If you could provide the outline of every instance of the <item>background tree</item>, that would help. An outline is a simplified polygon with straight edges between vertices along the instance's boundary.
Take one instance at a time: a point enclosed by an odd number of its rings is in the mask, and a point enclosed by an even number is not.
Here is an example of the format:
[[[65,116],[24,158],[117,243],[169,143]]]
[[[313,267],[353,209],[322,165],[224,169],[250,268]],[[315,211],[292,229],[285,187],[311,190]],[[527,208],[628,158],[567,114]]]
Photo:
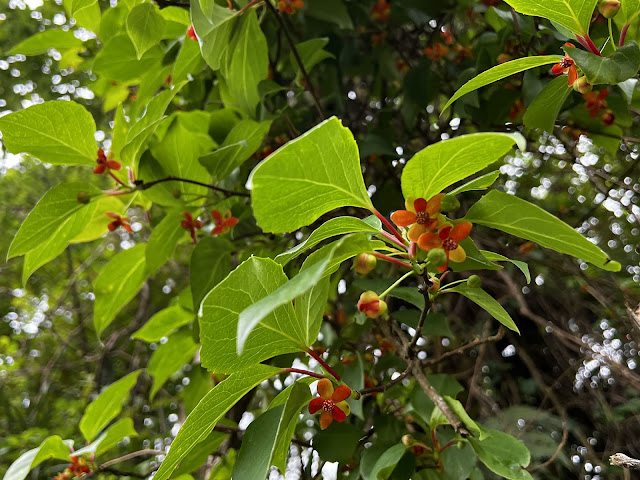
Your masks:
[[[638,290],[638,67],[638,1],[548,0],[542,12],[526,0],[457,2],[312,0],[250,1],[11,1],[0,6],[0,125],[4,146],[0,158],[2,252],[10,258],[1,268],[0,300],[0,473],[9,480],[78,476],[229,479],[280,478],[446,479],[511,478],[628,478],[629,472],[609,465],[608,457],[618,451],[639,459]],[[421,213],[426,237],[414,238],[397,212],[411,207]],[[464,246],[467,260],[458,264],[449,250],[439,250],[448,239]],[[451,233],[464,217],[474,224],[469,238]],[[424,204],[404,200],[425,195]]]

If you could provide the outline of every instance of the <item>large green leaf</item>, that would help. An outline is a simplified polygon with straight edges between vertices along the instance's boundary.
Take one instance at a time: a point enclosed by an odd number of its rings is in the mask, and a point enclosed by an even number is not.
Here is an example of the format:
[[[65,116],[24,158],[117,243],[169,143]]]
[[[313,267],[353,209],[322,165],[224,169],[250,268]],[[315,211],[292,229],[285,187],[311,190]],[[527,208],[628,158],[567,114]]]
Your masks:
[[[313,287],[325,276],[325,272],[337,249],[342,245],[343,241],[333,242],[326,255],[307,268],[302,270],[293,278],[266,296],[245,308],[239,315],[237,330],[237,352],[241,354],[248,337],[260,322],[272,312],[283,305],[290,305],[295,298],[304,294]],[[316,339],[317,333],[310,323],[302,323],[298,321],[291,325],[291,334],[305,346],[310,346]],[[306,320],[310,320],[311,316],[306,316]]]
[[[598,0],[504,0],[518,12],[526,15],[535,16],[546,18],[566,28],[572,32],[583,36],[588,33],[589,29],[590,21]]]
[[[37,247],[27,252],[24,259],[22,281],[24,286],[32,273],[45,264],[62,254],[69,244],[75,237],[83,231],[92,218],[97,206],[97,202],[91,202],[75,212],[63,220],[49,231],[48,234]]]
[[[55,435],[47,438],[43,441],[39,447],[30,450],[21,455],[16,461],[12,463],[4,475],[3,480],[24,480],[27,476],[30,470],[34,468],[45,460],[52,458],[69,461],[71,456],[69,445],[64,442],[59,436]]]
[[[360,439],[363,435],[362,429],[346,422],[340,423],[334,422],[325,430],[321,431],[314,436],[312,444],[322,460],[333,462],[339,462],[345,464],[351,459],[357,448]]]
[[[312,397],[308,384],[312,383],[315,379],[311,377],[297,381],[288,387],[277,396],[272,402],[268,409],[273,409],[281,406],[285,406],[275,438],[275,443],[271,459],[271,464],[277,467],[281,472],[285,472],[286,461],[290,448],[291,440],[295,431],[296,425],[298,424],[300,411],[309,402]]]
[[[451,195],[457,195],[464,192],[471,191],[479,190],[483,190],[492,185],[497,179],[500,174],[500,171],[494,171],[480,176],[456,188],[448,193]]]
[[[64,8],[75,21],[77,25],[85,28],[97,34],[99,33],[101,20],[101,10],[97,0],[63,0]]]
[[[495,430],[480,427],[485,436],[483,440],[472,437],[468,439],[479,459],[493,472],[505,478],[512,480],[531,480],[534,478],[523,468],[529,465],[530,461],[530,454],[528,449],[522,442],[508,434]]]
[[[215,386],[200,402],[187,418],[178,433],[167,455],[160,468],[154,477],[155,480],[166,480],[171,476],[175,468],[196,444],[207,438],[215,425],[234,404],[248,392],[263,381],[277,373],[280,369],[265,365],[255,365],[245,370],[239,371]]]
[[[95,456],[99,456],[117,446],[118,443],[126,437],[134,437],[138,435],[135,429],[131,418],[124,418],[119,420],[112,425],[90,444],[74,452],[76,456],[88,454],[95,454]]]
[[[123,213],[125,210],[125,206],[120,198],[112,196],[103,196],[92,201],[96,207],[91,218],[87,222],[81,232],[72,239],[71,243],[80,243],[93,241],[101,237],[108,232],[108,225],[112,220],[104,214],[108,212]],[[84,183],[85,189],[88,184]]]
[[[566,76],[559,76],[547,84],[541,92],[539,93],[528,107],[523,117],[523,122],[526,127],[531,128],[537,128],[545,131],[549,133],[553,133],[554,125],[559,112],[572,89],[567,83]]]
[[[481,288],[472,288],[466,284],[460,284],[453,288],[447,289],[447,293],[450,292],[459,293],[475,303],[485,310],[493,317],[508,328],[518,333],[520,333],[516,325],[510,316],[502,306],[491,296]]]
[[[85,439],[90,442],[95,438],[102,429],[108,425],[110,421],[119,415],[131,389],[136,383],[139,375],[142,371],[138,370],[131,373],[110,385],[101,392],[96,399],[92,401],[86,409],[79,425],[80,430]]]
[[[304,241],[287,251],[276,256],[275,260],[280,264],[285,265],[291,260],[307,250],[314,247],[325,239],[344,234],[361,232],[370,233],[378,233],[381,229],[381,222],[376,216],[370,216],[364,219],[360,219],[353,217],[338,217],[329,220],[319,227]]]
[[[200,111],[193,111],[188,113],[180,112],[175,115],[162,141],[153,146],[151,150],[158,163],[163,167],[165,174],[197,181],[205,183],[209,182],[210,176],[206,169],[198,161],[200,156],[214,148],[215,144],[207,133],[209,118],[208,113]],[[183,193],[198,195],[207,194],[206,187],[179,182],[174,186]]]
[[[594,265],[609,271],[619,271],[621,267],[619,263],[609,259],[606,253],[564,222],[535,205],[511,195],[496,191],[491,191],[470,208],[464,220],[488,226],[534,242],[544,247],[579,258]]]
[[[148,274],[153,274],[172,257],[174,251],[177,244],[188,233],[182,228],[181,222],[183,218],[180,212],[174,211],[168,213],[162,220],[153,230],[148,242],[145,252],[146,258],[146,266]]]
[[[201,71],[204,65],[199,46],[197,42],[193,41],[189,38],[185,38],[177,58],[175,62],[171,78],[171,83],[174,85],[187,81],[190,75],[194,75]]]
[[[78,202],[78,194],[85,193],[92,195],[98,195],[102,192],[96,187],[87,183],[74,182],[61,184],[51,188],[34,207],[20,227],[9,248],[7,258],[22,255],[39,248],[43,244],[51,242],[57,248],[62,244],[66,245],[80,232],[75,226],[71,236],[65,230],[75,225],[75,215],[94,210],[96,205],[86,205]],[[53,238],[60,236],[60,240]]]
[[[111,80],[121,82],[130,82],[139,79],[150,71],[161,67],[161,63],[163,51],[160,46],[155,46],[150,49],[140,58],[138,58],[136,49],[130,38],[126,34],[122,34],[109,39],[96,56],[93,65],[93,71],[97,74],[102,75]]]
[[[28,108],[0,117],[0,130],[6,149],[13,154],[27,153],[47,163],[65,165],[95,165],[98,149],[94,136],[96,128],[92,115],[81,105],[71,101],[57,101],[36,104]]]
[[[228,437],[228,433],[219,432],[214,430],[209,434],[207,438],[196,444],[192,450],[184,457],[179,466],[173,473],[172,478],[177,479],[181,475],[193,472],[203,466],[212,452],[216,452],[221,445]],[[237,426],[231,421],[222,418],[218,423],[222,425]]]
[[[242,354],[238,355],[236,350],[239,313],[276,290],[287,282],[287,278],[279,264],[269,259],[252,257],[244,262],[205,296],[201,306],[201,340],[202,344],[201,359],[203,366],[217,373],[231,373],[280,354],[301,351],[306,338],[297,323],[292,303],[279,306],[257,325],[246,340]]]
[[[150,394],[151,400],[160,388],[168,378],[191,360],[195,352],[198,348],[198,344],[194,341],[192,332],[188,329],[183,329],[170,336],[166,342],[159,345],[152,355],[148,363],[147,369],[149,373],[153,378],[153,382]]]
[[[479,171],[503,157],[520,138],[509,134],[495,133],[480,133],[457,137],[431,145],[420,151],[410,160],[404,168],[401,178],[403,197],[421,197],[427,199],[439,193],[445,188]]]
[[[212,1],[207,3],[205,10],[201,6],[201,2],[195,1],[191,3],[191,20],[198,38],[202,55],[207,64],[215,71],[226,65],[228,60],[227,56],[234,46],[230,41],[234,26],[238,18],[230,9],[221,6]]]
[[[238,108],[251,117],[255,116],[256,107],[260,100],[260,94],[258,90],[258,84],[267,78],[269,62],[267,41],[260,27],[255,9],[244,13],[238,21],[240,25],[232,40],[234,47],[226,77],[227,85],[234,106]]]
[[[84,42],[78,38],[70,30],[50,29],[37,33],[16,45],[7,53],[11,55],[17,54],[30,55],[37,55],[47,53],[52,47],[60,52],[65,50],[81,48]]]
[[[198,311],[201,303],[207,293],[225,278],[233,268],[231,253],[233,246],[227,241],[223,239],[212,237],[206,237],[201,239],[193,250],[190,261],[190,279],[193,302],[193,310]]]
[[[632,19],[640,15],[640,0],[622,0],[621,5],[621,9],[618,15],[623,24],[627,24],[631,23]]]
[[[262,162],[253,171],[250,179],[253,189],[252,196],[254,213],[259,225],[267,232],[289,232],[313,222],[323,214],[338,207],[351,206],[369,209],[373,208],[365,187],[360,165],[357,145],[351,132],[336,118],[332,117],[285,145]]]
[[[640,67],[640,48],[636,42],[630,42],[619,48],[613,53],[605,58],[577,48],[564,47],[565,52],[571,57],[582,71],[586,77],[588,82],[593,85],[602,84],[614,85],[625,81],[636,76]]]
[[[377,460],[369,476],[370,480],[387,480],[396,466],[401,460],[408,448],[404,444],[400,443],[393,446],[386,450]]]
[[[442,111],[444,112],[451,104],[464,95],[473,91],[519,72],[545,65],[554,64],[560,62],[563,57],[556,55],[549,55],[545,56],[538,56],[521,58],[500,64],[481,73],[463,85],[448,101]]]
[[[164,18],[159,12],[157,7],[150,3],[143,3],[134,7],[129,13],[126,20],[126,30],[134,46],[137,54],[138,61],[146,51],[158,44],[163,37],[166,23]]]
[[[120,310],[134,298],[146,279],[145,258],[145,252],[146,244],[139,244],[129,249],[122,251],[112,258],[96,278],[94,286],[96,300],[94,308],[94,326],[99,337],[107,326],[113,321]]]
[[[146,324],[132,335],[132,338],[144,341],[148,343],[155,342],[159,342],[163,337],[167,337],[179,328],[190,323],[194,320],[195,315],[187,310],[178,305],[174,305],[161,310],[153,315],[146,323]]]
[[[223,144],[216,150],[200,158],[200,162],[210,173],[214,179],[219,180],[224,179],[253,155],[260,146],[264,138],[267,134],[271,125],[271,121],[256,122],[250,119],[246,119],[239,122],[234,126],[226,138]]]

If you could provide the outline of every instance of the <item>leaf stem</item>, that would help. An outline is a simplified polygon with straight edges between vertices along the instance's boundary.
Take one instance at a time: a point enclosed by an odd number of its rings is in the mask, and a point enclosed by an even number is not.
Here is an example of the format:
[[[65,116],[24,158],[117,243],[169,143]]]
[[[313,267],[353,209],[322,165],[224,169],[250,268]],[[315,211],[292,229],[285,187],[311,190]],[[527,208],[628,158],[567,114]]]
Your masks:
[[[406,241],[391,222],[385,217],[374,207],[372,207],[371,212],[380,219],[383,224],[387,227],[400,242],[404,245],[406,244]]]
[[[411,265],[389,256],[382,254],[378,252],[375,252],[371,254],[382,260],[399,265],[400,266],[413,270],[413,268]]]
[[[609,18],[608,20],[608,24],[609,34],[614,51],[618,50],[617,49],[614,38],[613,34],[612,25],[612,18]]]
[[[239,10],[236,15],[240,15],[242,14],[250,8],[260,3],[265,0],[253,0]]]
[[[322,356],[319,355],[310,348],[307,348],[307,353],[313,358],[330,374],[339,382],[342,380],[339,374],[320,357]]]
[[[379,233],[382,235],[387,239],[395,244],[405,250],[407,249],[406,245],[402,243],[393,235],[383,230]]]
[[[404,280],[414,273],[412,269],[411,271],[410,271],[406,273],[382,293],[378,296],[381,298],[385,297],[394,289]]]
[[[314,372],[306,370],[294,368],[286,368],[288,369],[284,369],[279,373],[296,373],[306,375],[320,379],[325,378],[324,375]]]
[[[127,187],[127,185],[123,182],[116,176],[112,173],[114,172],[109,171],[109,174],[119,185]]]
[[[625,41],[628,29],[629,29],[630,25],[630,23],[628,23],[622,28],[619,41],[619,45],[620,47],[624,46]]]

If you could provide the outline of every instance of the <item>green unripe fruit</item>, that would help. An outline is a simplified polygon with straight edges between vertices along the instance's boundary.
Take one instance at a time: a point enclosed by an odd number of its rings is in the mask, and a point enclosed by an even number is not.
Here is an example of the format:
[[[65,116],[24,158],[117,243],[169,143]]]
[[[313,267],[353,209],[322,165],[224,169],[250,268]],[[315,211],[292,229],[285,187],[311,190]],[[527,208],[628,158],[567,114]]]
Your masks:
[[[447,261],[447,256],[443,248],[436,248],[431,250],[430,250],[427,256],[427,259],[432,266],[439,267],[445,265]]]
[[[388,309],[386,302],[382,300],[380,300],[379,303],[379,307],[378,316],[386,316]]]
[[[467,283],[469,287],[474,288],[480,288],[482,284],[482,281],[480,277],[476,275],[471,275],[468,279]]]
[[[361,253],[354,259],[353,268],[360,274],[365,275],[371,272],[376,267],[377,261],[376,257],[370,254],[366,253]]]
[[[440,210],[446,212],[454,211],[460,208],[460,203],[454,195],[445,194],[441,201],[441,206]]]
[[[617,0],[601,0],[598,4],[598,9],[601,14],[606,18],[611,18],[615,17],[619,10],[621,6],[621,2]]]
[[[593,90],[593,86],[587,82],[586,76],[582,76],[575,80],[573,84],[573,89],[578,92],[582,94],[585,94],[590,92]]]

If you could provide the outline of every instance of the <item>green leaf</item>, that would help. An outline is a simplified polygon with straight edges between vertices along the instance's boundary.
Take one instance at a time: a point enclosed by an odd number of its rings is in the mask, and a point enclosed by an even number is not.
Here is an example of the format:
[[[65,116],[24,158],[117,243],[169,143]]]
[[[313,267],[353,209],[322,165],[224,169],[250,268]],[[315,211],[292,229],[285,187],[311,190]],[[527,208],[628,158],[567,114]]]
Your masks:
[[[79,209],[56,225],[49,230],[46,237],[41,241],[37,247],[27,252],[24,259],[22,281],[24,286],[32,273],[45,264],[62,254],[72,240],[79,234],[80,234],[90,221],[97,207],[97,202],[92,202]],[[82,186],[86,188],[86,184]]]
[[[509,261],[519,269],[521,270],[527,281],[528,285],[531,281],[531,276],[528,264],[522,261],[514,260],[497,253],[483,250],[481,250],[482,255],[486,258],[491,261]]]
[[[188,453],[180,463],[179,467],[173,473],[172,478],[177,479],[181,475],[193,472],[204,465],[207,460],[211,455],[212,452],[216,452],[223,442],[228,438],[229,434],[216,431],[212,431],[206,439],[196,444],[194,448]],[[231,421],[227,421],[223,418],[219,423],[231,426],[237,426]]]
[[[124,418],[119,420],[112,425],[94,441],[90,444],[74,452],[76,456],[93,454],[97,457],[117,446],[118,442],[127,437],[133,437],[137,436],[137,432],[136,432],[131,418]]]
[[[51,188],[34,207],[20,227],[9,248],[7,258],[23,255],[38,248],[44,243],[52,242],[56,245],[66,242],[65,247],[80,231],[76,228],[72,235],[67,235],[65,230],[75,225],[74,216],[83,212],[90,212],[96,207],[90,203],[86,205],[78,202],[78,195],[83,192],[93,195],[102,194],[97,187],[87,183],[74,182],[61,184]],[[62,243],[51,237],[61,236]]]
[[[352,134],[336,117],[332,117],[285,145],[259,164],[252,172],[250,180],[253,186],[252,199],[254,214],[258,223],[265,231],[278,233],[289,232],[310,224],[325,213],[338,207],[349,206],[374,209],[367,193],[361,171],[357,146]]]
[[[326,430],[322,430],[313,437],[313,447],[318,453],[321,459],[330,462],[337,462],[345,464],[351,459],[355,452],[359,441],[363,434],[362,430],[346,422],[341,423],[333,422]]]
[[[97,34],[100,32],[101,14],[100,7],[97,0],[64,0],[63,3],[65,8],[71,17],[73,17],[77,25],[85,28]]]
[[[493,472],[505,478],[512,480],[531,480],[534,478],[523,468],[528,466],[530,462],[530,455],[529,451],[524,444],[517,439],[505,433],[499,431],[481,427],[482,431],[485,435],[484,441],[470,436],[468,439],[479,459]]]
[[[262,320],[278,308],[284,305],[290,305],[295,298],[304,294],[321,280],[325,276],[325,272],[337,249],[342,245],[342,241],[333,242],[331,249],[324,257],[307,268],[300,271],[296,276],[262,298],[244,309],[239,316],[237,327],[237,349],[238,355],[242,354],[245,343],[250,334]],[[290,330],[291,335],[304,346],[310,346],[316,339],[318,332],[311,328],[311,324],[303,324],[299,322],[295,322]]]
[[[102,196],[91,202],[96,207],[91,218],[87,222],[81,232],[72,239],[71,243],[78,243],[89,242],[100,238],[108,232],[108,225],[112,220],[104,214],[108,212],[120,213],[125,211],[125,206],[118,197],[108,196]],[[84,184],[86,190],[87,183]]]
[[[539,93],[528,107],[523,117],[524,127],[531,128],[537,128],[553,134],[555,121],[565,101],[573,89],[567,83],[565,76],[561,75],[550,82],[545,86],[543,90]]]
[[[103,428],[107,426],[109,422],[119,415],[122,409],[123,404],[129,396],[129,392],[136,383],[139,375],[142,371],[138,370],[131,373],[110,385],[101,392],[96,399],[91,402],[85,410],[84,414],[80,422],[79,427],[82,434],[87,441],[91,442]]]
[[[463,423],[472,434],[481,440],[485,439],[487,435],[486,431],[483,431],[477,423],[469,416],[461,402],[449,396],[443,396],[443,398],[453,412]]]
[[[236,351],[239,314],[245,309],[284,285],[288,280],[280,265],[269,259],[251,257],[243,263],[213,289],[209,293],[202,302],[200,319],[202,348],[201,355],[202,366],[217,373],[231,373],[280,354],[300,351],[303,344],[297,324],[292,303],[279,306],[258,324],[246,340],[242,354],[238,355]]]
[[[132,338],[144,341],[148,343],[155,342],[159,342],[163,337],[167,337],[179,328],[190,323],[194,320],[194,314],[178,305],[173,305],[158,312],[149,319],[144,326],[135,332],[132,336]]]
[[[620,271],[620,263],[610,260],[602,250],[564,222],[535,205],[511,195],[496,191],[491,191],[470,208],[464,220],[497,229],[534,242],[544,247],[579,258],[594,265],[609,271]]]
[[[132,82],[139,79],[150,71],[160,68],[163,52],[160,46],[156,46],[147,51],[141,58],[138,58],[136,49],[130,38],[125,34],[121,34],[109,39],[104,46],[98,53],[95,58],[92,69],[94,73],[101,75],[111,80],[121,82]]]
[[[447,374],[432,374],[427,376],[428,380],[440,395],[455,398],[460,392],[464,391],[464,387],[451,375]],[[415,410],[422,418],[426,422],[428,422],[433,412],[435,405],[418,384],[416,385],[411,395],[411,404]]]
[[[30,450],[21,455],[16,461],[12,463],[4,475],[3,480],[24,480],[30,471],[45,460],[52,458],[69,461],[71,456],[69,446],[59,436],[55,435],[47,438],[43,441],[39,447]]]
[[[400,443],[393,446],[386,450],[379,458],[376,462],[369,476],[370,480],[385,480],[389,479],[391,474],[406,452],[407,448],[404,444]]]
[[[307,405],[312,397],[308,384],[316,380],[312,378],[308,378],[303,380],[299,380],[285,389],[274,399],[269,407],[271,409],[284,405],[284,409],[275,439],[275,446],[271,459],[271,464],[277,467],[281,472],[285,472],[286,465],[286,461],[290,448],[292,438],[299,420],[299,415],[302,408]],[[241,478],[258,478],[256,477],[238,477]]]
[[[214,179],[218,180],[222,180],[232,173],[235,169],[239,167],[255,153],[261,145],[271,126],[271,120],[264,121],[259,123],[248,119],[239,122],[234,126],[226,138],[223,144],[216,150],[204,156],[199,159],[200,163],[207,169]]]
[[[242,15],[238,21],[240,25],[232,40],[234,47],[226,77],[227,84],[234,106],[238,108],[251,117],[255,116],[256,107],[260,100],[260,95],[258,89],[258,84],[267,78],[269,61],[268,56],[268,47],[266,39],[260,27],[255,10],[249,10]]]
[[[0,131],[7,151],[14,154],[27,153],[37,158],[43,162],[62,165],[95,165],[98,149],[94,136],[96,128],[92,115],[82,106],[72,101],[53,101],[34,105],[28,108],[0,117]]]
[[[521,58],[504,63],[491,68],[481,73],[463,85],[448,101],[442,111],[443,112],[454,102],[459,98],[475,90],[515,74],[529,69],[560,62],[563,57],[556,55],[549,55],[545,56],[538,56]]]
[[[465,249],[467,257],[463,262],[458,263],[454,262],[450,262],[449,267],[455,272],[459,272],[473,270],[501,270],[503,267],[492,262],[483,255],[470,237],[469,237],[458,243]]]
[[[152,147],[151,152],[163,168],[166,175],[189,179],[206,183],[209,179],[209,175],[205,168],[197,161],[200,156],[214,148],[215,144],[207,132],[209,117],[208,113],[200,111],[193,111],[188,113],[182,112],[176,113],[162,141]],[[174,186],[183,193],[198,195],[207,194],[207,188],[178,181]]]
[[[446,290],[446,293],[458,293],[466,297],[481,307],[502,324],[511,330],[520,333],[516,325],[510,316],[502,306],[492,297],[481,288],[472,288],[465,284],[460,284],[455,287]]]
[[[137,52],[138,61],[146,51],[158,44],[163,37],[165,29],[166,22],[156,6],[149,3],[143,3],[134,7],[129,13],[126,20],[126,30]]]
[[[563,47],[568,56],[572,58],[585,75],[589,83],[593,85],[604,84],[614,85],[625,81],[636,76],[640,67],[640,48],[637,43],[632,41],[619,48],[613,53],[606,57],[598,56],[589,52],[576,48]]]
[[[313,67],[322,61],[329,58],[335,58],[335,56],[324,49],[324,48],[329,42],[329,38],[316,38],[295,45],[307,73],[311,71]],[[299,76],[301,73],[298,64],[292,52],[290,55],[290,61]]]
[[[94,324],[98,338],[107,326],[114,320],[118,312],[135,297],[138,291],[144,283],[146,278],[145,259],[145,250],[146,244],[139,244],[129,249],[122,251],[112,258],[99,274],[94,283],[95,296],[94,317]]]
[[[233,374],[213,388],[200,402],[187,418],[173,442],[168,454],[154,478],[156,480],[165,480],[169,478],[178,464],[189,452],[194,446],[206,438],[216,424],[222,417],[236,402],[257,385],[277,373],[280,369],[265,365],[256,365]]]
[[[193,307],[194,311],[198,311],[203,300],[209,291],[221,282],[229,273],[233,267],[231,253],[233,246],[227,241],[219,238],[211,237],[204,237],[198,242],[192,253],[190,261],[190,280],[193,299]]]
[[[163,117],[166,110],[176,94],[180,89],[176,87],[171,90],[166,90],[155,96],[148,104],[144,114],[136,123],[132,125],[126,137],[126,141],[122,147],[119,159],[124,166],[128,166],[137,170],[136,164],[143,152],[148,141],[154,133]]]
[[[319,227],[304,241],[287,251],[276,256],[275,260],[282,265],[286,265],[291,260],[295,258],[306,250],[312,248],[326,239],[336,236],[345,234],[362,232],[367,233],[376,233],[380,232],[382,228],[380,220],[374,216],[370,216],[364,219],[360,219],[353,217],[337,217],[329,220]]]
[[[183,218],[180,212],[169,212],[153,230],[149,238],[145,252],[146,258],[146,268],[148,274],[153,274],[172,257],[174,251],[177,244],[187,233],[181,226],[181,222]]]
[[[83,45],[83,41],[76,37],[71,30],[50,29],[33,35],[12,48],[8,53],[9,55],[22,54],[27,56],[47,53],[52,48],[61,52],[70,49],[81,48]]]
[[[456,188],[449,193],[449,195],[457,195],[464,192],[471,191],[483,190],[489,187],[496,181],[500,174],[500,171],[498,170],[480,176]]]
[[[505,0],[506,3],[513,7],[516,11],[525,15],[536,16],[546,18],[566,28],[572,32],[584,36],[589,30],[590,21],[598,0]]]
[[[191,360],[199,345],[194,342],[192,332],[188,329],[183,329],[174,334],[169,337],[166,343],[160,344],[156,350],[152,354],[147,367],[148,372],[153,378],[153,382],[150,394],[150,399],[153,399],[158,390],[160,389],[167,379]]]
[[[348,11],[343,1],[341,0],[324,0],[321,2],[307,2],[305,10],[305,14],[316,19],[335,24],[341,29],[347,29],[352,30],[354,26]]]
[[[189,38],[185,38],[173,68],[172,77],[171,81],[172,85],[176,85],[188,80],[189,75],[194,75],[203,69],[204,63],[200,51],[199,44]]]
[[[640,14],[640,0],[621,0],[621,9],[618,15],[623,24],[627,24],[631,23],[632,19],[636,17]]]
[[[404,168],[401,179],[404,198],[415,197],[428,199],[439,193],[445,188],[479,171],[500,159],[508,152],[517,141],[516,137],[508,134],[494,133],[480,133],[457,137],[431,145],[420,151],[410,160]]]
[[[208,65],[215,71],[228,64],[228,56],[234,46],[231,42],[231,36],[236,22],[238,18],[229,8],[218,5],[214,2],[209,2],[206,9],[201,8],[201,2],[195,1],[191,3],[191,18],[193,26],[199,40],[200,48],[202,56]]]

